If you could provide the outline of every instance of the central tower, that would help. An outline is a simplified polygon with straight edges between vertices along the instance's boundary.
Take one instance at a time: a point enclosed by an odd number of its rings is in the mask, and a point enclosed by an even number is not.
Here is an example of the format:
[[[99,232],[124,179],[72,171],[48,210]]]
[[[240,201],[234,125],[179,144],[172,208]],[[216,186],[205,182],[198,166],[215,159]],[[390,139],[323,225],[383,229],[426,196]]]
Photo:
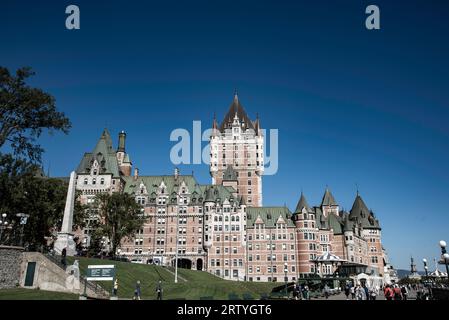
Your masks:
[[[262,207],[262,178],[264,170],[264,141],[258,116],[254,122],[250,120],[239,100],[237,93],[235,93],[233,101],[225,117],[219,127],[214,115],[213,124],[213,131],[210,138],[210,172],[212,179],[212,184],[216,185],[233,186],[237,191],[237,196],[242,197],[247,206],[256,207]]]

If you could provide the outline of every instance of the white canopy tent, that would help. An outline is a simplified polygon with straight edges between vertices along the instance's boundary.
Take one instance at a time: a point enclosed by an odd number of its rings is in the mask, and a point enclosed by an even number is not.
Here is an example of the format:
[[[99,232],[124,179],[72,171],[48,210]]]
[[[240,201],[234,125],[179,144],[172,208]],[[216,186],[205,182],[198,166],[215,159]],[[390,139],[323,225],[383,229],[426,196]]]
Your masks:
[[[383,287],[384,283],[385,282],[383,277],[371,275],[368,275],[364,273],[361,273],[356,276],[354,276],[354,281],[355,283],[361,285],[363,281],[364,282],[368,288],[377,288],[379,289]]]

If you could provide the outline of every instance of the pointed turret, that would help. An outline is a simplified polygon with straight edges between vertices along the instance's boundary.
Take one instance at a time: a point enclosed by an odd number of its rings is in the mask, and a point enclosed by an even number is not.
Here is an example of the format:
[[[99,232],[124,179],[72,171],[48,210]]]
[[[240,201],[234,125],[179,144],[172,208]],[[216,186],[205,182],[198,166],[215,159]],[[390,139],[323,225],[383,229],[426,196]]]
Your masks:
[[[368,217],[370,214],[370,212],[368,208],[359,194],[357,193],[356,197],[351,210],[350,209],[350,213],[351,217],[368,218]]]
[[[311,208],[309,206],[305,197],[303,193],[301,191],[301,196],[295,210],[295,214],[299,214],[303,212],[301,211],[305,208],[307,212],[312,212]]]
[[[220,130],[222,133],[226,129],[231,127],[235,117],[240,121],[240,122],[245,124],[245,129],[249,129],[250,128],[254,130],[254,126],[252,122],[247,115],[244,109],[239,100],[237,92],[235,92],[233,101],[229,109],[229,110],[220,126]]]
[[[326,188],[321,204],[321,206],[338,206],[337,201],[336,203],[335,199],[329,189],[329,188],[326,187]]]
[[[112,140],[109,132],[107,128],[106,127],[103,131],[101,136],[93,152],[94,154],[99,153],[105,154],[109,153],[114,152],[112,144]]]
[[[216,118],[216,114],[214,113],[213,123],[212,127],[212,131],[211,136],[217,136],[218,134],[218,124]]]
[[[350,220],[349,217],[350,216],[346,214],[344,217],[344,222],[343,231],[346,232],[352,232],[353,228],[353,224]]]
[[[357,219],[361,224],[363,228],[372,229],[380,229],[379,223],[377,219],[375,219],[373,212],[369,210],[359,193],[357,193],[356,197],[353,204],[349,217],[352,219]]]

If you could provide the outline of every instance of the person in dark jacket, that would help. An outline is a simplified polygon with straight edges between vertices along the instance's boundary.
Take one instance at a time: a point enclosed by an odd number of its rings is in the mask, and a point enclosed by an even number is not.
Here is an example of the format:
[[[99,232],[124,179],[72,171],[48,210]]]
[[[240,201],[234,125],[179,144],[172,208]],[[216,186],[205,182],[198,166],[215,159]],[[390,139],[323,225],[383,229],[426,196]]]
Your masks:
[[[66,258],[67,252],[66,248],[64,248],[61,253],[61,262],[65,271],[67,264]]]
[[[163,294],[162,284],[160,280],[159,280],[158,284],[156,288],[157,296],[157,300],[162,300],[162,292]]]

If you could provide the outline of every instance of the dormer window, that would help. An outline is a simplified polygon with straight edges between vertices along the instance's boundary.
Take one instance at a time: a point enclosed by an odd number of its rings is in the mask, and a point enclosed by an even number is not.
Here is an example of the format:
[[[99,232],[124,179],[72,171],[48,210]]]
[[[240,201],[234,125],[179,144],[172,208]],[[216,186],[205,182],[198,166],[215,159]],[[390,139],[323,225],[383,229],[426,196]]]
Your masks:
[[[97,175],[97,169],[94,169],[93,171],[93,175]]]

